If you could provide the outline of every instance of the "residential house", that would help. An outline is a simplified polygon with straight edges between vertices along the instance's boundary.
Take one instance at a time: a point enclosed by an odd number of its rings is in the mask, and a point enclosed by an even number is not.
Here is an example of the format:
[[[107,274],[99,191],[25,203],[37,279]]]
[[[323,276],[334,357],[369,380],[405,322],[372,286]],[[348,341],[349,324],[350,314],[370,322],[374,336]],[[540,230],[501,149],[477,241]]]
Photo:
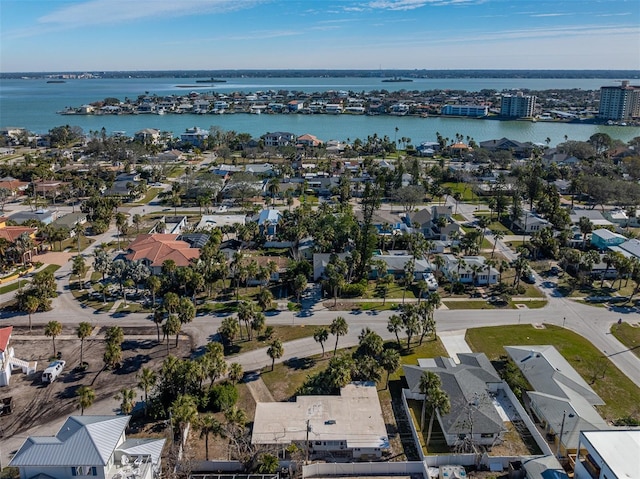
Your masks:
[[[100,479],[112,479],[134,477],[138,479],[154,479],[160,477],[161,469],[161,454],[166,439],[126,439],[126,430],[131,416],[69,416],[55,436],[32,436],[26,439],[8,465],[18,468],[20,473],[20,479],[44,478],[71,479],[75,477],[94,477]]]
[[[274,132],[272,133],[268,133],[260,137],[263,139],[265,147],[280,147],[292,145],[296,142],[296,137],[293,133],[285,132]]]
[[[0,189],[4,189],[9,191],[9,196],[13,197],[25,194],[28,188],[30,183],[18,180],[12,177],[5,177],[0,179]]]
[[[555,164],[558,166],[575,166],[579,164],[580,160],[573,156],[568,154],[558,152],[556,149],[552,149],[546,151],[542,158],[543,165],[547,166],[551,164]]]
[[[45,209],[41,209],[34,211],[24,211],[16,212],[7,219],[14,221],[18,224],[23,224],[29,221],[33,220],[41,222],[46,225],[52,223],[58,216],[58,212],[56,211]]]
[[[184,153],[179,150],[170,150],[159,153],[155,159],[161,162],[175,162],[182,161],[184,157]]]
[[[138,141],[145,144],[158,144],[161,138],[161,134],[160,130],[151,128],[148,128],[137,131],[134,135],[134,140]]]
[[[640,471],[640,429],[619,429],[606,431],[581,431],[579,436],[578,453],[574,468],[574,479],[625,479],[637,477]]]
[[[549,436],[554,438],[559,455],[575,454],[581,430],[605,430],[610,428],[606,421],[599,415],[594,406],[603,405],[604,402],[556,349],[548,345],[528,345],[524,346],[505,346],[506,351],[532,387],[534,391],[527,391],[523,399],[525,407],[532,416],[544,429]]]
[[[257,215],[252,218],[252,221],[257,222],[259,227],[260,234],[266,236],[275,236],[277,232],[278,224],[282,217],[281,213],[275,209],[264,209]]]
[[[379,459],[389,448],[389,442],[375,383],[352,383],[341,388],[339,396],[297,396],[294,402],[257,402],[251,440],[254,445],[275,445],[281,447],[294,443],[308,443],[310,457],[315,458],[349,458],[362,460]]]
[[[613,246],[609,247],[610,250],[618,252],[622,254],[628,258],[633,258],[640,259],[640,240],[636,239],[631,239],[622,243],[617,246]]]
[[[570,218],[573,225],[578,225],[581,217],[587,217],[594,227],[613,227],[614,225],[612,222],[605,218],[601,212],[597,210],[585,209],[574,209],[570,214]]]
[[[276,172],[273,165],[269,163],[262,164],[250,164],[245,167],[245,172],[250,173],[257,176],[266,177],[272,177],[276,175]]]
[[[447,414],[437,413],[437,418],[445,437],[448,446],[454,446],[465,440],[470,440],[477,444],[489,447],[501,441],[506,430],[503,420],[495,407],[493,399],[504,386],[501,378],[484,353],[457,353],[459,364],[451,358],[441,357],[430,359],[420,359],[418,366],[408,365],[402,366],[409,389],[402,392],[408,399],[421,400],[425,397],[420,391],[420,379],[424,372],[430,371],[438,375],[441,381],[442,388],[449,398],[451,411]]]
[[[129,261],[140,261],[151,269],[152,274],[160,274],[162,269],[163,263],[168,260],[173,260],[177,266],[187,266],[193,261],[198,259],[200,255],[200,250],[196,248],[192,248],[189,242],[178,240],[178,234],[140,234],[128,247],[127,254],[123,257]]]
[[[569,477],[562,466],[554,455],[549,455],[545,456],[540,456],[525,460],[522,464],[522,470],[524,470],[524,477],[527,479],[569,479]],[[519,477],[514,475],[510,477]]]
[[[529,212],[524,212],[521,216],[514,221],[514,225],[521,231],[527,234],[538,232],[547,227],[551,226],[550,222],[533,213]]]
[[[276,270],[270,276],[269,280],[262,280],[255,277],[251,277],[247,278],[247,286],[265,286],[270,282],[276,282],[280,281],[282,275],[287,272],[287,267],[289,262],[289,258],[285,256],[270,256],[258,255],[260,256],[246,255],[245,260],[249,262],[255,262],[258,268],[268,268],[271,261],[276,264]]]
[[[614,246],[618,246],[627,241],[627,238],[621,234],[615,233],[607,229],[597,229],[591,233],[591,237],[590,241],[593,246],[600,250],[606,250]]]
[[[452,219],[453,211],[453,207],[450,205],[433,205],[431,213],[432,214],[432,218],[434,222],[438,220],[438,218],[444,217],[449,223]]]
[[[79,224],[82,225],[87,222],[87,215],[82,212],[76,212],[72,213],[69,213],[65,215],[58,218],[52,222],[52,226],[58,229],[65,229],[69,230],[70,236],[73,237],[75,236],[74,227]]]
[[[7,226],[6,224],[7,218],[2,216],[0,219],[0,238],[4,238],[9,244],[14,244],[21,235],[25,234],[33,241],[33,245],[31,249],[24,252],[22,257],[20,257],[17,251],[12,250],[15,255],[11,258],[17,262],[28,262],[32,261],[33,255],[37,254],[38,248],[36,237],[37,228],[18,226]],[[11,257],[11,252],[7,250],[7,256]]]
[[[205,140],[209,137],[209,132],[198,127],[194,127],[192,128],[187,128],[184,133],[180,134],[180,139],[182,142],[191,144],[194,147],[203,147]],[[183,104],[179,107],[182,108]]]
[[[491,152],[506,151],[512,153],[517,158],[528,158],[533,150],[533,145],[528,142],[525,143],[503,137],[504,138],[484,141],[480,142],[480,147]]]
[[[425,141],[416,147],[416,150],[419,156],[428,157],[432,157],[440,148],[440,144],[437,142],[433,142]]]
[[[15,357],[14,348],[9,346],[11,335],[13,330],[13,326],[7,326],[9,327],[0,328],[0,386],[7,386],[9,385],[12,372],[20,368],[24,374],[34,374],[37,368],[37,361],[28,362]]]
[[[187,225],[187,216],[181,215],[177,216],[167,216],[163,217],[160,221],[164,223],[165,227],[164,229],[164,233],[169,234],[181,234]]]
[[[306,147],[319,147],[322,143],[316,136],[309,134],[304,134],[296,139],[297,146]]]
[[[61,181],[55,180],[50,180],[41,179],[32,182],[32,187],[35,194],[41,197],[53,199],[52,200],[55,205],[56,198],[64,193],[64,189],[68,187],[69,183]]]
[[[482,256],[466,256],[459,258],[451,254],[445,254],[441,256],[445,259],[445,264],[442,268],[442,272],[449,281],[454,282],[458,281],[465,284],[488,285],[497,284],[499,276],[499,272],[496,268],[486,266],[486,259]]]
[[[108,196],[132,198],[132,195],[136,195],[136,188],[141,184],[141,176],[137,173],[124,173],[124,172],[117,175],[112,185],[104,192],[104,196]]]
[[[231,227],[237,225],[244,225],[246,221],[246,217],[243,215],[236,215],[215,214],[211,215],[203,215],[200,221],[196,227],[196,230],[210,230],[217,227],[221,228],[224,227]]]
[[[343,253],[334,254],[332,253],[313,253],[313,278],[315,282],[323,278],[326,267],[334,256],[341,260],[346,261],[347,257],[349,257],[350,253],[343,252]]]
[[[406,264],[413,260],[415,260],[414,271],[414,280],[420,280],[425,273],[429,273],[435,270],[435,268],[429,261],[421,259],[416,259],[411,254],[401,254],[399,255],[388,254],[384,255],[375,255],[372,259],[384,262],[387,266],[386,273],[391,275],[396,279],[405,277],[405,268]],[[373,265],[371,268],[371,273],[372,279],[376,279],[378,275],[377,270]]]

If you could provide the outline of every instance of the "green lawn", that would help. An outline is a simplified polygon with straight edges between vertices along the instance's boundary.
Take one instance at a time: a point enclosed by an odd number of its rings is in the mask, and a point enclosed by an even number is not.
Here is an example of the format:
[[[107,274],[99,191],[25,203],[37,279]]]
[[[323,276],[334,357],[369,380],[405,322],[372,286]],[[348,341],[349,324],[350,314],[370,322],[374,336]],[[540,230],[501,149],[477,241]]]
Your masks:
[[[528,309],[539,309],[544,307],[549,303],[545,300],[520,301],[515,300],[514,299],[513,304],[521,304],[525,305]]]
[[[78,241],[77,236],[73,238],[68,238],[62,242],[62,248],[60,248],[60,242],[52,242],[52,251],[56,252],[60,252],[69,249],[69,252],[78,252]],[[85,249],[95,241],[95,240],[82,236],[80,240],[80,245],[81,251]]]
[[[461,193],[462,197],[461,202],[475,203],[480,201],[479,197],[473,191],[471,185],[464,183],[457,183],[449,182],[447,183],[443,183],[442,186],[444,188],[450,188],[453,194],[457,192]]]
[[[631,350],[640,358],[640,326],[633,326],[626,322],[619,324],[621,325],[616,324],[611,327],[611,333],[623,344]]]
[[[476,328],[467,330],[466,340],[472,350],[478,352],[484,352],[492,361],[507,355],[502,346],[511,345],[553,345],[590,385],[606,404],[598,408],[603,417],[610,421],[631,415],[640,420],[640,413],[637,407],[640,402],[640,388],[623,374],[587,340],[575,333],[557,326],[545,325],[545,329],[537,329],[530,325],[507,326]],[[604,365],[606,365],[604,377],[600,374]]]
[[[9,284],[0,287],[0,294],[5,294],[16,290],[29,284],[29,280],[21,278],[19,280]]]
[[[252,340],[248,341],[246,337],[246,328],[244,323],[241,323],[243,339],[237,338],[233,344],[226,349],[226,355],[232,357],[237,354],[244,353],[254,350],[268,347],[272,340],[255,339],[255,332],[252,332],[253,336]],[[274,332],[273,338],[278,338],[284,343],[298,339],[312,336],[317,326],[293,325],[295,326],[272,325]]]
[[[495,309],[499,309],[485,300],[454,301],[446,301],[446,298],[442,303],[452,310],[464,310]],[[507,305],[500,309],[508,309],[513,309],[513,305]]]
[[[151,202],[154,198],[156,198],[159,193],[163,191],[163,188],[155,187],[147,189],[147,192],[143,198],[133,203],[130,204],[133,205],[138,205],[147,204]]]
[[[598,280],[589,284],[583,285],[576,279],[566,273],[558,282],[558,289],[564,296],[573,297],[602,296],[629,296],[632,294],[634,287],[633,281],[629,281],[629,285],[625,286],[625,281],[622,282],[622,287],[618,289],[619,282],[616,280],[616,288],[610,287],[610,281],[605,281],[603,287],[600,287],[602,281]]]

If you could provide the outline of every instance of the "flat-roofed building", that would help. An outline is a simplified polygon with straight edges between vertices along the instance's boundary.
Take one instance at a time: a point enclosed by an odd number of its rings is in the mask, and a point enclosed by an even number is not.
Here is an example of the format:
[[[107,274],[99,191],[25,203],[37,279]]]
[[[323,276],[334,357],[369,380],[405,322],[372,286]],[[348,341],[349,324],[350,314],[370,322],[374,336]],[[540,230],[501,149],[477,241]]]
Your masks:
[[[622,120],[640,117],[640,86],[631,86],[628,81],[623,81],[620,86],[602,86],[600,92],[600,102],[598,116],[599,118],[609,120]]]
[[[574,479],[620,479],[637,478],[640,474],[640,430],[581,431],[579,439],[578,454],[574,471]]]
[[[287,445],[293,443],[304,443],[308,440],[310,454],[317,457],[336,456],[363,459],[381,457],[383,451],[389,449],[389,442],[375,383],[353,383],[341,388],[339,396],[297,396],[295,402],[258,402],[256,408],[251,443],[262,445]]]
[[[500,112],[501,116],[519,118],[524,118],[533,117],[536,104],[536,96],[526,95],[519,91],[516,95],[504,95],[502,96]]]

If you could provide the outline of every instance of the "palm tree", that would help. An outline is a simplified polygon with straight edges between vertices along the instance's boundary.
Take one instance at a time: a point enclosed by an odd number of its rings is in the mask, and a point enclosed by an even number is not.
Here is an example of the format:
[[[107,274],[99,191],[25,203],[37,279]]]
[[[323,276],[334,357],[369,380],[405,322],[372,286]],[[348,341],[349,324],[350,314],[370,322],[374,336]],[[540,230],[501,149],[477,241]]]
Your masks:
[[[230,364],[229,368],[228,377],[232,384],[236,384],[242,380],[244,373],[242,366],[238,363],[234,363]]]
[[[29,332],[33,331],[32,330],[32,314],[36,312],[40,306],[40,301],[36,296],[30,295],[23,300],[22,306],[27,313],[29,317]],[[55,355],[55,350],[54,353]]]
[[[169,341],[170,335],[175,334],[176,338],[176,348],[178,344],[179,335],[181,330],[182,324],[177,316],[173,315],[169,315],[169,317],[166,322],[163,326],[163,329],[167,339],[167,355],[169,352]]]
[[[73,228],[72,230],[75,235],[77,239],[77,243],[78,253],[80,256],[81,246],[81,239],[85,234],[85,229],[83,225],[79,223],[77,223]]]
[[[583,243],[582,247],[583,251],[586,248],[587,234],[591,233],[593,229],[593,225],[589,219],[589,218],[583,216],[579,218],[578,226],[583,236]]]
[[[617,256],[614,252],[610,251],[604,255],[603,260],[606,266],[606,267],[601,279],[601,283],[600,288],[602,288],[606,276],[611,265],[615,264],[616,260],[617,260]]]
[[[330,326],[330,333],[336,336],[336,340],[334,350],[334,358],[336,354],[339,338],[341,336],[345,336],[348,332],[348,325],[346,321],[342,316],[337,316],[332,322]]]
[[[494,256],[495,249],[498,242],[505,238],[505,232],[501,230],[491,230],[493,236],[494,242],[491,254],[491,258],[495,257]]]
[[[134,389],[122,388],[119,394],[114,398],[121,400],[120,409],[123,414],[128,415],[133,411],[135,405],[136,393]]]
[[[53,355],[56,356],[56,351],[55,338],[62,333],[62,324],[57,321],[53,320],[48,322],[45,328],[44,335],[52,338],[53,348]]]
[[[137,387],[144,392],[144,411],[146,417],[148,405],[148,395],[150,391],[155,385],[157,381],[157,375],[151,368],[143,367],[138,376],[138,380]]]
[[[147,276],[146,283],[147,288],[152,296],[152,304],[155,309],[156,303],[156,295],[160,289],[162,285],[161,281],[159,277],[154,275]]]
[[[78,397],[78,406],[81,410],[81,415],[84,415],[84,410],[91,406],[94,402],[96,397],[95,392],[91,387],[82,385],[78,388],[76,392],[76,396]]]
[[[271,344],[267,350],[267,354],[272,361],[271,370],[272,372],[274,369],[275,360],[281,358],[284,353],[284,349],[282,343],[279,339],[275,339]]]
[[[269,453],[265,453],[260,456],[257,472],[260,474],[267,474],[271,475],[277,472],[279,467],[279,458]]]
[[[386,381],[385,386],[385,390],[388,389],[390,374],[396,371],[400,365],[401,358],[399,352],[394,349],[388,348],[383,350],[379,360],[382,367],[387,373]]]
[[[186,438],[184,433],[188,424],[193,423],[198,417],[197,404],[194,398],[189,395],[181,395],[173,402],[170,408],[173,425],[178,425],[180,432],[180,443],[184,446]]]
[[[316,329],[313,335],[314,340],[319,343],[320,343],[322,350],[322,357],[324,357],[325,353],[324,344],[327,340],[329,335],[329,331],[326,327],[322,327],[317,329]]]
[[[80,366],[83,366],[84,363],[83,358],[83,350],[84,340],[91,335],[92,331],[93,331],[93,327],[90,323],[86,322],[80,322],[76,330],[77,337],[81,340],[80,362]]]
[[[209,435],[219,436],[223,436],[223,431],[222,424],[211,414],[204,414],[199,417],[196,424],[196,428],[200,430],[200,437],[205,439],[205,452],[206,460],[209,461]]]
[[[394,333],[396,337],[397,341],[399,347],[401,347],[401,343],[399,337],[399,333],[402,329],[403,326],[402,319],[400,316],[394,314],[390,316],[388,320],[387,329],[390,333]]]

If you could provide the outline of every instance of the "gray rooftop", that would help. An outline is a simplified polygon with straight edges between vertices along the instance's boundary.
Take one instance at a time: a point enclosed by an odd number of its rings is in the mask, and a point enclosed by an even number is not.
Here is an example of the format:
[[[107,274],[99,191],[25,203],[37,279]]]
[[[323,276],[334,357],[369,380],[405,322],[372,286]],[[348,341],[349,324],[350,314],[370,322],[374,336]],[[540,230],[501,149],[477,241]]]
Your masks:
[[[34,436],[27,439],[10,462],[10,466],[16,467],[23,466],[106,466],[129,422],[130,416],[71,416],[65,422],[55,436]]]
[[[434,359],[433,365],[419,366],[407,365],[403,367],[407,383],[412,392],[419,393],[420,378],[425,371],[435,372],[440,377],[443,389],[449,397],[451,406],[450,413],[442,416],[442,424],[446,434],[461,434],[469,432],[470,416],[474,431],[497,434],[505,430],[503,422],[487,392],[487,383],[501,383],[501,378],[483,353],[457,354],[461,364],[456,364],[450,358],[440,357]]]

